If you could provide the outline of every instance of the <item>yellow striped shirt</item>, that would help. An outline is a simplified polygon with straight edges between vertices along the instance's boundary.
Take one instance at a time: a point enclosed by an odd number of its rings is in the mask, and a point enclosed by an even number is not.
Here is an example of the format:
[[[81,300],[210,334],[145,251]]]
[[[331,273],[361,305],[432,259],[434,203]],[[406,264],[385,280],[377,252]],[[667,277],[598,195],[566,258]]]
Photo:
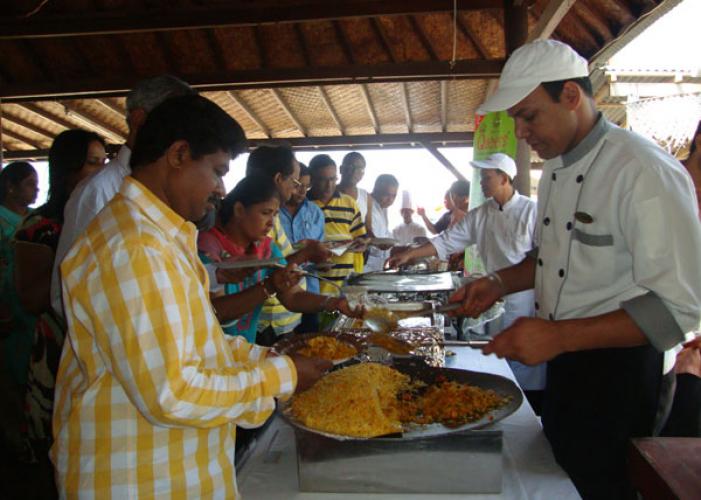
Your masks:
[[[325,205],[319,200],[313,200],[323,211],[325,219],[325,238],[329,240],[340,239],[352,239],[366,235],[366,229],[359,209],[355,200],[350,196],[336,191],[330,201]],[[334,264],[330,270],[318,273],[322,276],[331,279],[340,285],[354,269],[355,265],[356,253],[349,252],[339,256],[333,256],[331,260]],[[328,283],[320,280],[320,289],[322,294],[329,295],[338,295],[338,290]]]
[[[266,358],[267,350],[247,343],[241,336],[224,336],[209,302],[207,273],[197,256],[195,226],[180,217],[135,179],[127,176],[118,195],[95,218],[61,264],[64,300],[68,331],[57,378],[53,429],[56,441],[51,451],[61,496],[93,498],[237,498],[234,465],[235,426],[254,427],[261,425],[274,409],[274,397],[291,395],[296,385],[296,371],[289,357]]]
[[[265,301],[260,314],[258,330],[261,330],[268,326],[272,326],[278,336],[290,332],[301,322],[301,313],[292,312],[288,310],[281,304],[277,298],[273,297]],[[273,227],[268,235],[280,249],[285,258],[294,251],[292,246],[279,220],[279,215],[275,215]],[[306,282],[303,278],[298,285],[303,289],[306,289]]]

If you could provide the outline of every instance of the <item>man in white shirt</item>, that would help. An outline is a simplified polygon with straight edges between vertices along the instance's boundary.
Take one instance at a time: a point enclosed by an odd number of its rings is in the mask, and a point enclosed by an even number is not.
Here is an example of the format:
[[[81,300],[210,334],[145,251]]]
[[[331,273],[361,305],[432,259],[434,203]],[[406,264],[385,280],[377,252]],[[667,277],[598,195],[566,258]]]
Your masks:
[[[538,212],[535,239],[537,246],[520,264],[504,268],[459,290],[450,300],[462,302],[459,314],[477,316],[501,296],[535,287],[536,318],[521,318],[487,345],[482,352],[533,364],[549,362],[541,422],[556,457],[585,498],[630,498],[632,491],[626,471],[626,458],[631,437],[655,435],[665,419],[660,402],[670,404],[673,357],[664,354],[698,326],[701,312],[701,236],[693,184],[681,165],[670,155],[646,139],[610,124],[595,108],[587,61],[564,43],[541,39],[518,48],[505,64],[497,91],[482,105],[482,111],[506,110],[514,119],[517,138],[525,140],[545,161],[538,191]]]
[[[371,209],[373,224],[371,236],[375,238],[391,238],[392,235],[389,229],[388,220],[388,207],[392,205],[396,198],[399,184],[397,179],[393,175],[387,174],[382,174],[377,177],[373,190],[371,194],[373,200]],[[365,272],[379,271],[383,269],[384,264],[389,254],[390,245],[380,244],[372,244],[368,249],[368,257],[364,267]]]
[[[407,246],[415,242],[415,238],[426,238],[426,228],[413,221],[412,217],[414,212],[410,192],[405,190],[402,193],[402,206],[400,212],[404,221],[394,228],[392,232],[393,237],[397,240],[399,245],[403,246]]]
[[[126,142],[120,149],[116,157],[94,175],[80,182],[73,191],[64,209],[64,221],[54,261],[51,284],[51,305],[57,313],[63,316],[59,270],[61,263],[75,241],[82,234],[93,219],[112,198],[118,193],[124,178],[131,173],[130,162],[131,153],[138,131],[144,123],[149,112],[162,102],[171,97],[196,93],[187,83],[171,75],[161,75],[138,82],[126,96],[127,115],[126,119],[129,131]]]
[[[466,247],[475,244],[488,272],[492,272],[507,266],[521,262],[533,248],[533,239],[536,216],[536,203],[530,198],[521,195],[513,188],[513,180],[517,171],[514,161],[505,154],[497,153],[482,161],[471,161],[472,166],[480,169],[481,187],[486,200],[482,205],[468,212],[462,220],[420,247],[399,253],[389,260],[390,266],[399,266],[417,258],[432,256],[447,259],[449,255],[463,251]],[[509,363],[518,381],[536,410],[545,384],[545,364],[532,367],[513,361]],[[505,308],[501,328],[508,328],[520,317],[532,317],[534,313],[534,298],[532,289],[504,296]]]

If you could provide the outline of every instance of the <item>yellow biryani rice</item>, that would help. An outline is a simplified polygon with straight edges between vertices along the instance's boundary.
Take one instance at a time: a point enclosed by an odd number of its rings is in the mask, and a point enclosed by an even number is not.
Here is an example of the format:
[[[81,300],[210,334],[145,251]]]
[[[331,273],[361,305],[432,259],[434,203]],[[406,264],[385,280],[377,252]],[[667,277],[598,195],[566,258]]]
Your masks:
[[[307,427],[334,434],[356,437],[372,437],[402,431],[402,426],[399,418],[398,393],[408,387],[410,381],[409,377],[389,367],[374,363],[362,363],[328,374],[308,390],[293,397],[290,409],[292,416]]]
[[[333,337],[321,335],[307,339],[304,346],[296,351],[300,354],[309,357],[316,357],[328,360],[339,360],[349,358],[357,354],[357,349],[353,346],[345,342],[343,342]]]

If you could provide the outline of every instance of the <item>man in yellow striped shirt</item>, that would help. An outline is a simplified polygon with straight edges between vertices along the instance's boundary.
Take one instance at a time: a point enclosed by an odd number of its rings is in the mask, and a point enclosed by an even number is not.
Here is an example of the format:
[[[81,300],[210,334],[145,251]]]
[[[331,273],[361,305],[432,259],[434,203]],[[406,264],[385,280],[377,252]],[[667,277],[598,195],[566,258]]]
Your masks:
[[[330,364],[316,360],[269,356],[267,350],[247,343],[242,337],[225,337],[209,302],[207,273],[197,257],[195,226],[190,222],[201,219],[225,193],[222,178],[227,173],[229,161],[245,147],[245,138],[239,125],[211,101],[195,95],[171,98],[152,110],[138,135],[131,159],[132,176],[126,178],[118,195],[102,210],[71,249],[61,267],[68,332],[57,379],[53,428],[56,440],[50,454],[57,470],[58,487],[62,497],[109,498],[237,498],[233,458],[236,426],[259,427],[274,410],[274,398],[287,396],[313,383]]]
[[[341,193],[336,189],[337,177],[337,168],[335,162],[325,153],[312,158],[309,165],[311,180],[311,189],[307,197],[312,200],[322,209],[325,219],[325,238],[331,241],[359,239],[359,243],[366,234],[366,230],[360,211],[356,202],[351,196]],[[334,265],[331,269],[318,273],[322,276],[335,282],[340,286],[355,268],[355,253],[347,252],[339,256],[335,255],[331,259]],[[322,294],[331,295],[338,295],[338,289],[326,282],[320,281],[320,289]],[[364,242],[355,247],[356,252],[362,252],[364,248]]]

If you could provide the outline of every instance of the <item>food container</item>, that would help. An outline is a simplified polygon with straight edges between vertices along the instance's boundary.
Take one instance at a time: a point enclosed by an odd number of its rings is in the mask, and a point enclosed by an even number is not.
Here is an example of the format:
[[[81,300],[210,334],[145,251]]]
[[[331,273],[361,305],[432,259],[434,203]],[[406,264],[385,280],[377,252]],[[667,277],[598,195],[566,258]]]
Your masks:
[[[336,436],[309,429],[285,415],[286,404],[281,405],[282,416],[294,427],[298,464],[298,478],[300,491],[311,492],[397,493],[450,493],[454,494],[499,493],[502,488],[502,431],[488,428],[492,423],[507,417],[522,404],[522,393],[511,380],[496,375],[462,370],[428,367],[422,363],[398,363],[395,368],[426,380],[438,375],[454,380],[494,390],[511,398],[507,405],[492,412],[478,421],[452,428],[437,424],[420,427],[392,437],[361,439]]]

